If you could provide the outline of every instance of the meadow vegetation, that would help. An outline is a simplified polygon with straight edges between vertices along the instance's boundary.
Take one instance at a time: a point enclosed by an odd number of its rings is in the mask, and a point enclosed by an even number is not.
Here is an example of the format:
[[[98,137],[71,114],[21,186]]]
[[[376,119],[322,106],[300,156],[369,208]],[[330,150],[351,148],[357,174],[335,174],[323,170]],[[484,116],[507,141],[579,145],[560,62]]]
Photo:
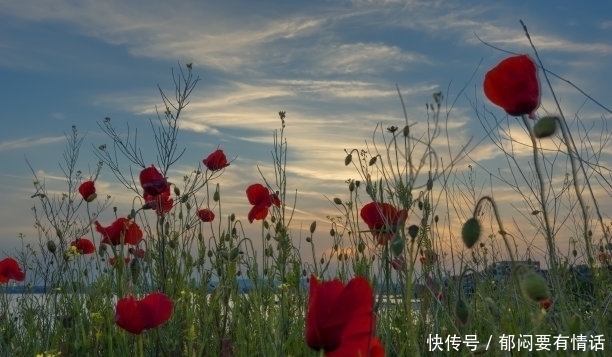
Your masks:
[[[110,141],[94,149],[99,161],[92,176],[83,175],[78,162],[85,138],[72,126],[60,166],[65,176],[65,189],[59,193],[49,192],[42,177],[35,177],[32,198],[37,201],[33,212],[38,244],[26,243],[21,251],[3,253],[16,260],[0,261],[0,356],[419,356],[509,356],[610,355],[612,323],[612,245],[609,222],[597,196],[611,191],[609,163],[598,161],[611,134],[588,132],[578,117],[568,121],[559,105],[555,114],[537,117],[542,90],[554,90],[534,47],[534,56],[510,56],[489,71],[484,79],[485,96],[509,115],[501,115],[497,107],[474,106],[474,114],[504,157],[508,167],[493,173],[470,161],[470,152],[479,146],[471,142],[452,147],[449,129],[453,105],[442,92],[434,93],[427,105],[426,130],[409,122],[409,109],[400,102],[406,120],[401,126],[376,127],[371,142],[364,148],[347,148],[343,165],[355,167],[355,178],[346,181],[344,196],[330,198],[329,204],[338,210],[329,231],[321,232],[313,221],[306,237],[297,236],[291,220],[300,195],[287,179],[287,151],[290,144],[290,113],[278,112],[278,129],[271,134],[273,176],[253,177],[243,197],[252,207],[246,218],[223,209],[223,172],[233,169],[222,149],[214,151],[183,177],[169,176],[181,161],[180,119],[199,80],[191,63],[172,73],[175,86],[171,95],[161,89],[161,106],[149,137],[137,137],[135,129],[122,133],[112,118],[98,123]],[[497,204],[495,191],[483,194],[473,180],[478,171],[505,183],[523,203],[515,212],[504,212]],[[117,183],[132,198],[132,206],[113,206],[113,198],[95,187],[101,174]],[[535,267],[530,249],[541,243],[546,247],[545,270]],[[10,289],[20,285],[29,293],[35,284],[44,286],[46,294],[10,295]],[[145,140],[155,142],[156,154],[143,153],[138,145]],[[246,225],[260,225],[258,237],[245,234]],[[316,244],[329,240],[332,249],[322,255]],[[568,248],[556,243],[568,234],[573,237]],[[450,239],[463,244],[460,250],[446,243]],[[115,220],[103,221],[100,217],[111,211]],[[528,165],[524,160],[526,147],[531,152]]]

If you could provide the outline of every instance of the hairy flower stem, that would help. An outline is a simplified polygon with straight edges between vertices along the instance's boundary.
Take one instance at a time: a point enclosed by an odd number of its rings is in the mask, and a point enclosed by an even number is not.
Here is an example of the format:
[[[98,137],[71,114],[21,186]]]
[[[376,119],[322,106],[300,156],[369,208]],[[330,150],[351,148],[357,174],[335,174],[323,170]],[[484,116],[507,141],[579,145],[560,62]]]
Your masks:
[[[563,141],[566,146],[570,160],[574,189],[582,212],[583,224],[583,235],[585,242],[585,247],[589,264],[593,263],[591,248],[587,210],[578,181],[578,172],[576,160],[578,153],[577,149],[561,107],[547,75],[547,71],[543,69],[543,74],[547,84],[551,91],[552,96],[560,116],[559,120]],[[585,182],[589,190],[602,230],[605,240],[609,242],[605,225],[596,199],[591,186],[590,182],[587,178]],[[534,52],[536,58],[540,67],[544,69],[543,64],[536,48],[525,25],[522,20],[520,22],[527,38]],[[579,165],[583,175],[586,179],[587,175],[584,166],[580,159]]]
[[[549,253],[550,267],[554,276],[557,276],[557,264],[554,238],[546,205],[546,197],[544,177],[540,165],[540,160],[538,152],[538,148],[533,131],[529,123],[526,115],[522,115],[522,119],[525,127],[528,131],[532,146],[534,166],[536,171],[536,175],[539,181],[539,192],[540,196],[539,198],[543,220],[545,225],[546,239],[547,246]]]
[[[499,229],[500,234],[501,234],[509,254],[511,261],[516,261],[512,250],[508,241],[507,233],[503,226],[499,212],[498,208],[493,198],[489,196],[482,196],[476,204],[473,213],[473,217],[476,217],[478,212],[479,212],[481,203],[485,201],[489,201],[492,206],[494,213]]]

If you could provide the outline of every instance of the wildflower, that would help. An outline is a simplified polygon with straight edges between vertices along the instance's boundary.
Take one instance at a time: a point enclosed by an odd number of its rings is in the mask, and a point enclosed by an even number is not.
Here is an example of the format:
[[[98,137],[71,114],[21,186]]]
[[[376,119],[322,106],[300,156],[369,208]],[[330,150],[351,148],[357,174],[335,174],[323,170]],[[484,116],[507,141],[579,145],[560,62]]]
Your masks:
[[[170,198],[170,186],[167,184],[163,191],[156,195],[152,195],[144,191],[143,197],[145,204],[143,208],[148,209],[154,209],[159,217],[169,212],[172,208],[174,203],[172,198]]]
[[[92,241],[86,238],[80,238],[70,243],[71,247],[75,247],[75,248],[79,254],[90,254],[95,253],[96,250],[94,245]]]
[[[387,203],[371,202],[362,207],[360,214],[362,218],[369,228],[373,233],[379,244],[383,244],[391,239],[398,230],[405,222],[408,217],[408,213],[407,210],[399,210],[392,205]]]
[[[166,178],[153,166],[143,169],[140,173],[140,182],[145,194],[152,196],[157,196],[169,189],[169,185]]]
[[[371,352],[381,357],[384,353],[378,341],[373,335],[376,317],[373,312],[373,291],[367,280],[361,277],[352,278],[346,285],[337,280],[320,283],[315,276],[311,276],[308,309],[306,315],[306,327],[305,336],[308,346],[316,350],[324,350],[327,356],[348,356],[367,355]]]
[[[268,210],[271,205],[274,205],[280,208],[280,200],[277,194],[273,193],[271,194],[267,188],[260,184],[253,184],[247,188],[246,192],[249,203],[253,205],[248,214],[249,223],[251,223],[255,220],[262,220],[266,218],[268,214]]]
[[[197,215],[201,221],[206,222],[211,222],[214,220],[215,216],[214,212],[212,210],[205,208],[204,209],[200,209],[197,213]]]
[[[207,157],[203,160],[203,164],[211,171],[217,171],[222,169],[230,165],[227,161],[227,159],[222,149],[217,149]]]
[[[15,259],[9,257],[4,259],[0,261],[0,283],[5,284],[3,283],[8,283],[9,280],[12,279],[16,281],[25,281],[25,275],[18,263]]]
[[[101,233],[103,238],[101,243],[113,245],[118,245],[122,244],[122,238],[123,240],[123,244],[137,245],[142,238],[143,234],[139,226],[133,221],[123,217],[119,218],[108,227],[104,227],[97,221],[94,223],[98,232]]]
[[[540,106],[540,85],[537,73],[537,68],[533,60],[527,55],[519,55],[504,59],[495,67],[486,73],[484,81],[484,92],[487,98],[497,105],[501,107],[510,115],[514,116],[529,115],[530,118],[534,118],[533,112]]]
[[[141,300],[137,300],[132,296],[119,299],[116,306],[115,315],[115,323],[120,327],[133,334],[140,334],[145,330],[157,327],[164,323],[171,317],[173,305],[172,301],[165,295],[161,293],[151,293]]]
[[[91,202],[96,199],[97,196],[96,191],[93,180],[89,180],[84,182],[79,186],[78,190],[82,197],[86,202]]]
[[[136,249],[137,248],[130,247],[127,252],[137,258],[144,258],[145,254],[146,256],[146,252],[144,249],[140,248]]]

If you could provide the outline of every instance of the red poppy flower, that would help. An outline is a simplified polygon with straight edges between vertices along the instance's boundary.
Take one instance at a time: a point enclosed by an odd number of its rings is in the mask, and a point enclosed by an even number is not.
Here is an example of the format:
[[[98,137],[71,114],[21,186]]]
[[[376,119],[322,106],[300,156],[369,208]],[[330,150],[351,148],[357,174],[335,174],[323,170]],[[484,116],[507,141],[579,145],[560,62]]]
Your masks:
[[[539,302],[540,307],[543,309],[548,310],[552,304],[551,300],[545,299]]]
[[[311,276],[308,309],[306,315],[306,325],[305,336],[308,346],[316,350],[325,350],[327,356],[356,356],[360,354],[366,356],[376,342],[373,336],[376,317],[373,312],[373,291],[366,279],[359,277],[352,278],[346,285],[337,280],[320,283],[315,276]]]
[[[612,257],[612,255],[609,253],[603,253],[603,252],[598,254],[598,260],[602,263],[608,263]]]
[[[249,203],[253,205],[252,209],[248,212],[248,217],[250,224],[255,220],[262,220],[266,218],[268,214],[268,210],[271,205],[274,205],[280,208],[280,198],[274,193],[271,194],[268,188],[260,184],[253,184],[247,188],[246,192]]]
[[[362,207],[360,214],[362,218],[374,235],[378,242],[378,244],[383,244],[391,239],[399,228],[403,225],[408,217],[408,213],[407,210],[397,210],[393,205],[386,203],[371,202]]]
[[[203,160],[203,164],[211,171],[217,171],[222,169],[230,165],[222,149],[217,149],[207,157]]]
[[[206,222],[211,222],[214,220],[215,216],[215,215],[213,211],[207,208],[203,209],[200,209],[197,213],[197,215],[201,221]]]
[[[170,196],[170,186],[166,185],[165,189],[157,195],[151,195],[146,192],[142,195],[145,201],[143,208],[147,209],[151,209],[155,210],[158,216],[162,216],[167,213],[172,209],[173,205],[173,200]]]
[[[124,244],[137,245],[142,238],[143,234],[139,226],[134,222],[123,217],[119,218],[108,227],[104,227],[97,221],[95,222],[96,230],[101,233],[103,238],[101,243],[113,245],[120,245],[122,237],[124,240]]]
[[[141,171],[140,176],[140,182],[145,194],[152,196],[157,196],[163,193],[164,191],[169,190],[169,185],[166,178],[153,166],[145,168]]]
[[[89,180],[84,182],[79,186],[78,190],[82,197],[86,202],[92,202],[97,196],[95,187],[93,181]]]
[[[0,283],[6,284],[11,279],[18,281],[24,281],[25,275],[18,263],[15,259],[9,257],[4,259],[0,261]]]
[[[537,68],[533,60],[527,55],[520,55],[507,58],[502,61],[495,67],[486,73],[484,81],[484,92],[487,98],[495,104],[501,107],[510,115],[514,116],[529,115],[533,120],[533,112],[540,106],[540,85],[537,73]]]
[[[170,318],[172,313],[173,303],[167,296],[161,293],[151,293],[141,300],[137,300],[130,296],[118,300],[115,313],[115,323],[120,327],[133,334],[140,334],[145,330],[157,327],[164,323]]]
[[[76,247],[77,251],[81,254],[90,254],[95,253],[96,249],[92,241],[88,239],[84,238],[80,238],[70,243],[70,245]]]

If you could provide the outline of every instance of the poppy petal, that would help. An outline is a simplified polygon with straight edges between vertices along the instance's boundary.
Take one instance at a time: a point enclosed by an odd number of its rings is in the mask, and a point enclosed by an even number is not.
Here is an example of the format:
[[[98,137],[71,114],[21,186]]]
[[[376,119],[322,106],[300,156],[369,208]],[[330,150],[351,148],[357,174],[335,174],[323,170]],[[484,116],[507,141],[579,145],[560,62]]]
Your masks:
[[[269,201],[269,196],[270,194],[267,188],[260,184],[254,184],[247,187],[246,193],[249,203],[253,205],[258,205],[267,200]]]

